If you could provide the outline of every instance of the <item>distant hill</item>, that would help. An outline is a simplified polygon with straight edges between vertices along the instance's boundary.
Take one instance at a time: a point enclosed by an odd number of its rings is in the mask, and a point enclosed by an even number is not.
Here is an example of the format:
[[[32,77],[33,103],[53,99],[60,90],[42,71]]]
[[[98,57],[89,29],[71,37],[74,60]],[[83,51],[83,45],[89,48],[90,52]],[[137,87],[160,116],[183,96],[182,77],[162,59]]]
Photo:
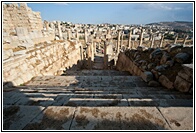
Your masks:
[[[187,31],[193,30],[193,22],[181,21],[175,21],[173,22],[165,22],[151,23],[147,24],[147,25],[151,25],[164,26],[169,27],[174,29],[183,30],[187,30],[185,31],[189,30]]]

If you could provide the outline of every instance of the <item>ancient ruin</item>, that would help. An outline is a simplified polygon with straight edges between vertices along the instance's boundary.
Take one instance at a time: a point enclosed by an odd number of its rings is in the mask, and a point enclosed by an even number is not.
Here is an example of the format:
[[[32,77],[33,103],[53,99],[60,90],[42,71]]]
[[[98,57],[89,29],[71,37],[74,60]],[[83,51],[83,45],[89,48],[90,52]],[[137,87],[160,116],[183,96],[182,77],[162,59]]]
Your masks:
[[[121,27],[115,28],[101,26],[97,28],[93,28],[87,25],[71,27],[60,21],[50,22],[46,20],[42,20],[40,13],[33,11],[25,3],[15,4],[7,4],[3,3],[3,93],[3,130],[193,130],[193,69],[193,41],[187,34],[183,38],[179,39],[177,33],[174,40],[167,40],[164,33],[154,33],[146,27],[132,27],[128,29],[129,32]],[[135,34],[137,28],[139,34]]]

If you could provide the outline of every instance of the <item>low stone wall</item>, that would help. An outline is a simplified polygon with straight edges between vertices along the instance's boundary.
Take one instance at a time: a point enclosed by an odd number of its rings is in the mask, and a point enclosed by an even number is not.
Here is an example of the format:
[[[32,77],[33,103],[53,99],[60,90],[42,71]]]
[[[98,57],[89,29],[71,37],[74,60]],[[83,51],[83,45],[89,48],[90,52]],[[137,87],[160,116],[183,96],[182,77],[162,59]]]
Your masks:
[[[161,85],[169,89],[175,89],[182,92],[188,92],[192,93],[193,85],[193,66],[192,62],[193,56],[193,51],[192,47],[185,47],[178,45],[170,45],[170,46],[163,48],[159,48],[153,49],[155,48],[144,49],[140,47],[137,48],[137,50],[128,50],[124,52],[119,54],[116,67],[118,71],[128,71],[133,75],[141,76],[144,81],[148,83],[149,86],[159,86]]]
[[[80,60],[80,51],[79,46],[80,44],[73,43],[66,41],[59,42],[57,41],[52,41],[54,42],[46,43],[42,43],[33,47],[33,48],[26,50],[20,51],[14,56],[6,60],[4,60],[3,65],[3,78],[4,86],[9,85],[7,86],[11,85],[8,83],[11,83],[16,86],[24,83],[30,80],[35,76],[50,75],[58,75],[62,74],[64,69],[71,67],[75,64],[77,64],[77,61]]]

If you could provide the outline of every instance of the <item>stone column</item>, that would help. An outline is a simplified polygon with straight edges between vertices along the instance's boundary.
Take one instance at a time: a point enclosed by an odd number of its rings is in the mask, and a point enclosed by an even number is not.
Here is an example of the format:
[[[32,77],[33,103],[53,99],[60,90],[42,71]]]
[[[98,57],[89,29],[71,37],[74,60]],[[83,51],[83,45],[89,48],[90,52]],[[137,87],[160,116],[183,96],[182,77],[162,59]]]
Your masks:
[[[100,44],[100,42],[98,42],[98,49],[100,50],[101,49]]]
[[[92,68],[91,59],[92,55],[90,54],[92,54],[91,51],[91,46],[89,42],[87,45],[86,56],[87,54],[87,61],[88,69],[91,69]]]
[[[154,46],[154,36],[152,34],[152,39],[150,48],[153,48]]]
[[[128,41],[128,49],[132,48],[131,43],[131,32],[130,30]]]
[[[97,54],[96,49],[96,43],[98,42],[94,42],[94,54],[96,55]]]
[[[89,58],[91,57],[91,47],[89,43],[87,43],[86,54],[88,59]]]
[[[131,49],[134,48],[136,47],[134,46],[135,44],[134,45],[135,41],[132,41],[132,45]]]
[[[84,59],[83,54],[83,45],[81,44],[80,48],[80,52],[81,60],[83,60]]]
[[[164,35],[164,33],[161,38],[159,47],[163,47]]]
[[[107,49],[107,45],[105,40],[104,42],[104,69],[107,69],[108,67],[108,60]]]
[[[62,35],[61,26],[59,21],[57,21],[58,32],[59,38],[60,39],[62,39]]]
[[[71,40],[71,30],[69,28],[67,32],[68,34],[68,40]]]
[[[183,46],[185,46],[186,42],[186,40],[187,40],[189,36],[187,34],[186,37],[185,37],[183,42]]]
[[[139,46],[141,46],[143,42],[143,35],[144,29],[141,29],[140,40]]]
[[[85,28],[84,34],[85,44],[87,44],[87,32]]]
[[[178,32],[175,37],[174,44],[178,43],[177,42],[178,36]]]
[[[123,40],[124,32],[122,31],[121,39],[120,48],[122,49],[123,44]]]
[[[149,41],[152,41],[152,36],[153,32],[152,34],[152,29],[150,29],[150,36]]]
[[[121,32],[120,34],[121,31],[119,29],[118,34],[117,47],[116,46],[117,50],[117,54],[119,54],[120,44],[120,36]]]
[[[94,45],[92,41],[91,44],[91,60],[94,61]]]
[[[78,30],[76,30],[76,37],[77,41],[79,41],[79,37]]]

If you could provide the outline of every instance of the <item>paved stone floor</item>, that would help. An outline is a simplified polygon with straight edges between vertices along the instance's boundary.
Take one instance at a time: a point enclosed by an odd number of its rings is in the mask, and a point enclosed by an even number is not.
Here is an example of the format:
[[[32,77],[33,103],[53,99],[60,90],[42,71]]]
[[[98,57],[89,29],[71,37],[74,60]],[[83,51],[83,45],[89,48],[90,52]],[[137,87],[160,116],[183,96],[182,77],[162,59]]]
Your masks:
[[[124,72],[100,70],[83,70],[74,75],[71,75],[71,71],[67,76],[48,76],[36,77],[24,86],[20,86],[13,88],[4,89],[3,96],[3,129],[6,130],[193,130],[193,96],[189,94],[185,94],[172,90],[168,90],[162,87],[148,87],[146,83],[139,77],[135,76],[131,76]]]

